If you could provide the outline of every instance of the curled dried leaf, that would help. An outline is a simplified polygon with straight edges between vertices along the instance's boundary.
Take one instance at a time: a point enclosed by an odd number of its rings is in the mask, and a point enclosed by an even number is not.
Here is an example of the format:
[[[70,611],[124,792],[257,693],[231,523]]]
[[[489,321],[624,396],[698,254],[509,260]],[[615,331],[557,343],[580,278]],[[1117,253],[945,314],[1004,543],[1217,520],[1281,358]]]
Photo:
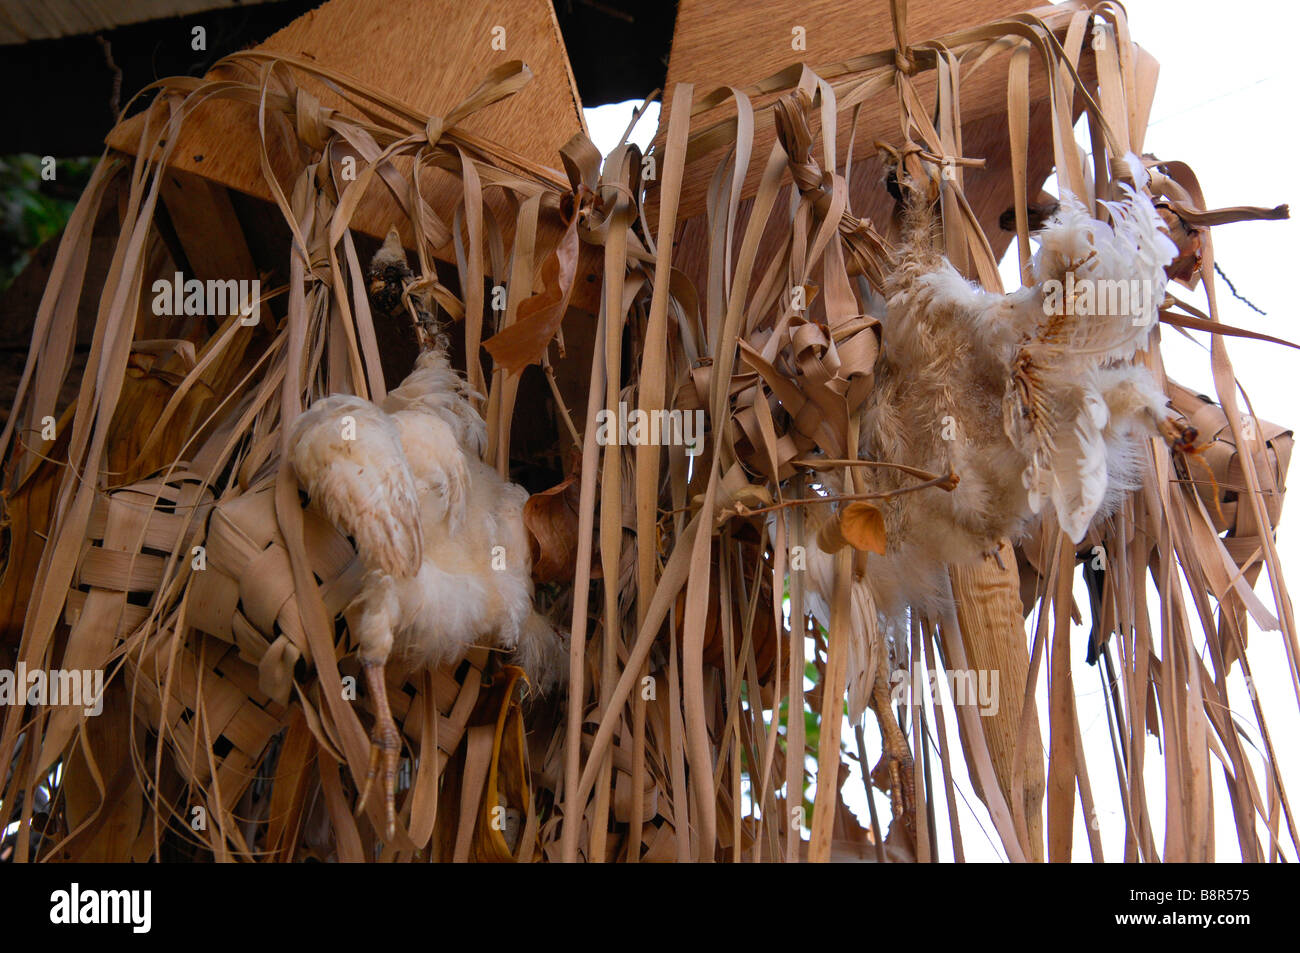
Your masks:
[[[884,555],[886,546],[886,535],[883,516],[878,508],[867,502],[854,502],[841,509],[839,519],[842,534],[849,544],[860,550]]]
[[[533,565],[532,574],[534,581],[538,583],[571,581],[574,577],[578,542],[578,526],[579,486],[578,475],[574,474],[555,486],[532,495],[523,507],[523,521],[528,532]]]
[[[512,374],[521,372],[526,365],[539,362],[561,326],[573,288],[579,254],[579,243],[575,218],[570,224],[554,251],[544,262],[541,275],[542,289],[519,304],[515,322],[485,341],[484,346],[496,362]]]
[[[774,503],[772,495],[768,488],[755,484],[745,484],[731,493],[729,499],[718,503],[715,508],[714,524],[715,529],[731,519],[738,517],[743,518],[765,510]],[[703,495],[697,495],[693,501],[693,506],[701,506],[703,502]]]
[[[847,545],[859,550],[884,555],[886,545],[886,535],[883,516],[877,507],[865,502],[853,502],[841,508],[835,518],[826,521],[817,533],[817,545],[824,551],[832,554]]]

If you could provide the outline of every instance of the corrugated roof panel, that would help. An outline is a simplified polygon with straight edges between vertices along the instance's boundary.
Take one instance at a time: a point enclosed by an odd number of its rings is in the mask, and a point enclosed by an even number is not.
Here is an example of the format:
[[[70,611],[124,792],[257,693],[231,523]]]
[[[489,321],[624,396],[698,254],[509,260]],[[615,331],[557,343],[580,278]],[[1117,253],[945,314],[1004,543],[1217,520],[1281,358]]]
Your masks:
[[[124,25],[159,19],[186,16],[212,9],[240,5],[237,0],[58,0],[52,3],[41,0],[0,0],[0,46],[100,32]]]

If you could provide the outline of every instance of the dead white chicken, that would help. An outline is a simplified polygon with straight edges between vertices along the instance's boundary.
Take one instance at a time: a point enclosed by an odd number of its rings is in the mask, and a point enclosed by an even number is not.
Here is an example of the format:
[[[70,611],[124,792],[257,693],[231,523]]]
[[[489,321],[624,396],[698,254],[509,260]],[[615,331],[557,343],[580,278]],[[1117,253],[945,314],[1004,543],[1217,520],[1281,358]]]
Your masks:
[[[539,691],[554,686],[566,659],[555,628],[534,608],[530,550],[521,514],[528,492],[502,478],[480,459],[486,443],[486,427],[463,377],[449,364],[445,340],[437,334],[427,313],[416,307],[417,331],[423,349],[412,372],[379,406],[355,396],[337,395],[318,400],[294,422],[289,438],[290,460],[300,484],[334,524],[353,538],[367,572],[354,604],[361,663],[376,709],[369,775],[359,803],[364,804],[374,778],[382,772],[390,837],[395,826],[394,789],[401,741],[387,701],[384,666],[394,653],[409,665],[436,666],[458,660],[471,646],[484,645],[513,653]],[[409,283],[410,272],[394,231],[371,263],[372,297],[380,308],[393,298],[392,282]]]
[[[1166,397],[1149,370],[1133,358],[1148,345],[1175,250],[1143,188],[1145,173],[1134,156],[1129,158],[1136,189],[1120,183],[1121,201],[1107,203],[1111,224],[1093,219],[1081,203],[1068,194],[1040,233],[1032,284],[1008,295],[987,292],[965,279],[938,250],[932,203],[923,197],[905,213],[905,241],[885,289],[882,352],[863,422],[862,457],[959,477],[951,493],[930,489],[882,500],[887,552],[866,557],[865,571],[855,577],[851,603],[848,685],[850,716],[856,719],[868,704],[876,711],[885,739],[884,767],[894,777],[895,813],[910,812],[910,757],[889,705],[886,665],[889,639],[906,643],[910,621],[918,615],[955,625],[948,566],[971,563],[998,548],[999,539],[1020,537],[1036,516],[1057,520],[1071,540],[1081,541],[1093,521],[1110,513],[1125,492],[1141,484],[1150,436],[1188,440],[1173,423]],[[917,480],[887,467],[858,469],[859,485],[848,487],[839,471],[820,476],[827,493],[897,491]],[[814,614],[828,615],[833,577],[832,556],[809,546],[808,579]],[[832,515],[829,503],[807,508],[808,539]]]
[[[948,564],[965,564],[995,549],[1000,538],[1018,539],[1034,516],[1054,517],[1072,540],[1081,541],[1093,520],[1111,513],[1125,492],[1141,484],[1147,440],[1158,432],[1171,440],[1181,437],[1153,374],[1133,358],[1148,345],[1165,292],[1165,267],[1177,253],[1142,186],[1146,177],[1135,157],[1130,157],[1138,190],[1120,182],[1121,200],[1107,204],[1112,223],[1097,221],[1073,196],[1065,195],[1055,216],[1040,233],[1033,283],[1009,295],[991,293],[969,283],[937,250],[929,206],[910,210],[906,243],[887,285],[882,354],[864,422],[864,456],[960,477],[952,493],[926,491],[901,495],[882,504],[889,548],[883,560],[872,560],[877,604],[888,613],[908,603],[924,610],[941,608]],[[915,480],[893,470],[864,470],[868,490],[898,489]]]

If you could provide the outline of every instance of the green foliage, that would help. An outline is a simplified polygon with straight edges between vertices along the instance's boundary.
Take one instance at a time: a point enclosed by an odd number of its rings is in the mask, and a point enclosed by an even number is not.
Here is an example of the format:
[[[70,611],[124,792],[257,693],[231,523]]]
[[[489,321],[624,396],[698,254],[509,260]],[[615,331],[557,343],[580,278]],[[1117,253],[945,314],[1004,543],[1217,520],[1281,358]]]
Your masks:
[[[58,159],[53,166],[53,179],[41,174],[50,167],[40,157],[29,153],[0,157],[0,291],[4,290],[25,267],[33,251],[63,230],[97,160],[90,158]]]

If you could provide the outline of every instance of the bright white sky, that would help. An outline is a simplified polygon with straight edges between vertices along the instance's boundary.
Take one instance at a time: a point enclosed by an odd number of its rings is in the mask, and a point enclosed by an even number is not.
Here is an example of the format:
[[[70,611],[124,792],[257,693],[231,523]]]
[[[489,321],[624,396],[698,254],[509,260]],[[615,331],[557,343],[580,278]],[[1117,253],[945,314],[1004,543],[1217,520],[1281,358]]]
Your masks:
[[[1228,8],[1210,0],[1131,0],[1126,4],[1132,36],[1161,62],[1161,72],[1145,148],[1165,160],[1184,159],[1197,172],[1210,207],[1291,203],[1300,215],[1300,192],[1288,160],[1297,154],[1296,92],[1300,91],[1300,64],[1292,46],[1300,30],[1300,4],[1258,0],[1237,0]],[[1240,292],[1269,314],[1264,318],[1233,298],[1219,281],[1220,314],[1224,322],[1300,341],[1293,313],[1295,250],[1300,248],[1300,226],[1295,219],[1283,222],[1247,222],[1214,229],[1215,259]],[[1082,663],[1087,630],[1079,629],[1073,640],[1077,704],[1090,780],[1097,807],[1105,860],[1122,860],[1123,816],[1098,672]],[[1300,805],[1300,757],[1293,740],[1300,736],[1300,711],[1290,679],[1281,633],[1252,631],[1249,652],[1259,695],[1293,804]],[[1261,419],[1300,426],[1300,353],[1263,342],[1229,339],[1228,348],[1238,377]],[[954,770],[959,792],[959,818],[967,860],[995,860],[1004,856],[986,812],[971,791],[963,766]],[[1162,348],[1167,371],[1186,386],[1214,395],[1206,335],[1190,341],[1165,327]],[[591,135],[605,154],[617,144],[636,104],[627,103],[586,110]],[[1212,761],[1218,859],[1240,860],[1221,769]],[[1163,834],[1163,769],[1152,743],[1147,764],[1148,802],[1156,815],[1153,834],[1160,845]],[[1277,542],[1284,565],[1300,568],[1300,514],[1285,513]],[[1237,668],[1233,710],[1255,739],[1254,718]],[[952,859],[945,804],[936,803],[940,859]],[[846,799],[865,822],[866,810],[861,780],[855,775],[845,786]],[[652,108],[632,137],[644,150],[653,136],[658,108]],[[1081,809],[1076,809],[1075,858],[1085,861],[1089,856]],[[880,752],[873,723],[866,731],[872,759]],[[1273,605],[1266,576],[1255,587],[1266,605]],[[1002,270],[1008,289],[1018,285],[1014,263]],[[888,798],[877,794],[877,810],[888,818]],[[1039,690],[1040,712],[1046,712],[1045,679]],[[881,23],[881,38],[890,36],[888,23]]]

